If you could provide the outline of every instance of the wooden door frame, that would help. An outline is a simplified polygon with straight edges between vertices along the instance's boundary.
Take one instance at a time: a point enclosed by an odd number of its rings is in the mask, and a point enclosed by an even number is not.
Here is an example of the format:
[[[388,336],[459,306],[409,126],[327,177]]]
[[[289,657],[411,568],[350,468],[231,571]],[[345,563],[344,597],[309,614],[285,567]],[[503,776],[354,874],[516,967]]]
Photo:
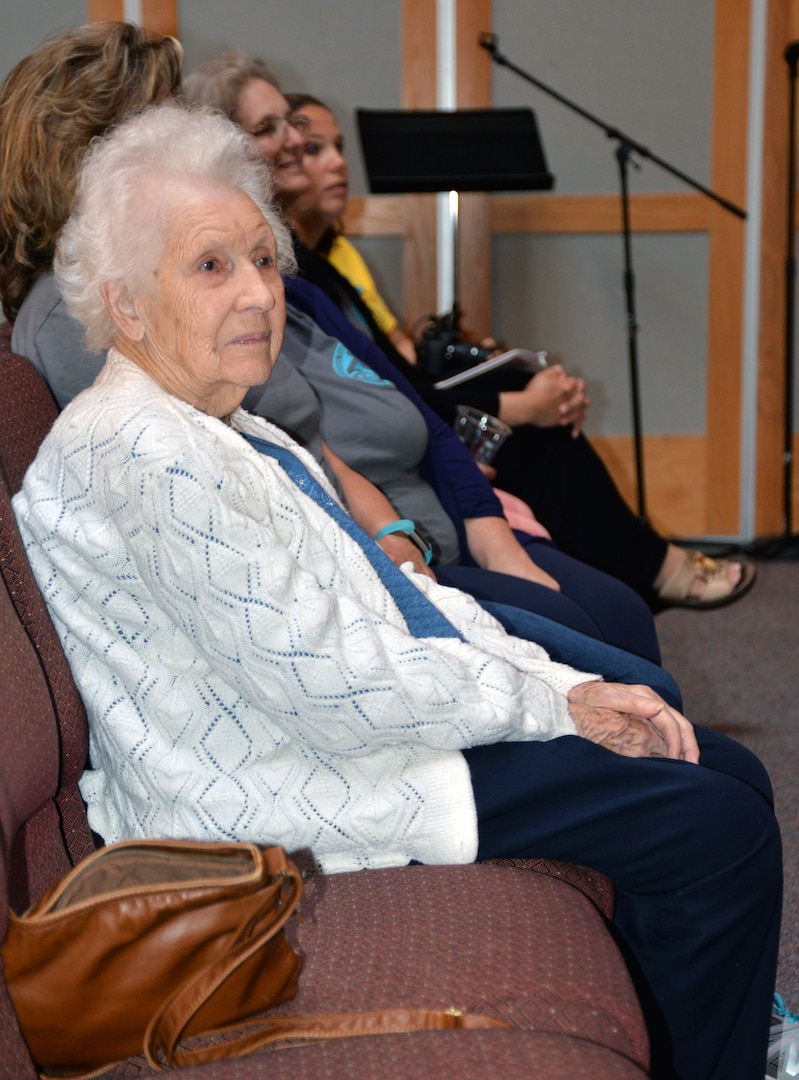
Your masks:
[[[788,205],[786,186],[789,140],[789,83],[784,51],[787,44],[799,38],[799,0],[769,0],[767,16],[764,104],[763,182],[760,276],[758,399],[756,468],[757,497],[755,525],[758,536],[782,532],[784,525],[784,477],[785,351],[786,281]],[[794,531],[799,527],[799,477],[794,466],[792,499],[793,521],[786,524]],[[797,438],[793,436],[793,460],[797,459]]]
[[[140,0],[141,8],[141,25],[155,33],[179,37],[178,0]],[[89,21],[125,21],[125,0],[87,0],[88,15]]]

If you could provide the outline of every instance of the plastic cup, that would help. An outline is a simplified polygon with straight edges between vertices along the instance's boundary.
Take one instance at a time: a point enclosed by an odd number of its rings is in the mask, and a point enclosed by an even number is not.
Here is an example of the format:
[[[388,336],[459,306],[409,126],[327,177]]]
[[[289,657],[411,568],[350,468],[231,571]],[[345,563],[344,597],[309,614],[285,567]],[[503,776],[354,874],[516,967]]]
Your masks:
[[[458,406],[454,430],[470,451],[476,462],[483,464],[490,464],[500,448],[512,432],[511,427],[492,415],[468,406]]]

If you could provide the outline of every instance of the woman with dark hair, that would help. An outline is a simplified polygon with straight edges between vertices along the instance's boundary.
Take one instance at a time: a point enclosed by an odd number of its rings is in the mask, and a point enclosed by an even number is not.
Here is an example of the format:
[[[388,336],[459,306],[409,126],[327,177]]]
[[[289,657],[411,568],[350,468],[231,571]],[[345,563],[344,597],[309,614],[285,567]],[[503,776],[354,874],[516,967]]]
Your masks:
[[[597,454],[580,431],[587,404],[584,380],[567,375],[560,365],[553,365],[531,378],[515,373],[498,373],[449,390],[439,391],[416,363],[415,347],[381,297],[365,261],[343,233],[341,223],[348,197],[348,178],[343,136],[332,110],[310,94],[288,94],[294,123],[304,134],[303,164],[311,183],[301,195],[286,202],[286,211],[300,243],[295,245],[302,274],[324,291],[359,328],[366,331],[432,408],[449,424],[453,421],[457,404],[467,404],[499,417],[515,429],[513,435],[498,452],[491,474],[498,488],[507,490],[528,504],[562,550],[626,582],[657,609],[672,606],[712,609],[742,597],[755,581],[753,564],[712,559],[669,543],[632,513]]]
[[[539,610],[556,619],[566,617],[563,601],[574,601],[589,614],[601,637],[625,649],[656,657],[654,628],[641,598],[621,582],[560,551],[547,538],[524,527],[515,538],[501,503],[449,427],[422,402],[409,383],[373,342],[354,327],[327,296],[301,276],[286,283],[290,315],[283,355],[303,373],[321,402],[324,441],[344,463],[363,474],[385,493],[403,517],[422,523],[442,554],[435,569],[440,579],[487,597]],[[240,52],[228,53],[187,75],[183,86],[188,102],[214,106],[251,134],[274,171],[276,196],[290,219],[293,207],[302,204],[309,180],[302,187],[297,170],[303,143],[295,124],[289,125],[290,107],[265,65]],[[308,329],[298,328],[307,344],[297,351],[293,321],[300,311],[333,340],[332,350],[307,348]],[[434,468],[433,484],[437,507],[419,505],[423,494],[415,482],[412,501],[408,501],[408,471],[418,472],[427,462]],[[530,585],[562,590],[561,598],[545,594],[522,601]],[[272,388],[267,385],[255,411],[280,419],[269,407]],[[336,361],[336,344],[353,359],[345,364]],[[426,517],[437,510],[434,523]]]

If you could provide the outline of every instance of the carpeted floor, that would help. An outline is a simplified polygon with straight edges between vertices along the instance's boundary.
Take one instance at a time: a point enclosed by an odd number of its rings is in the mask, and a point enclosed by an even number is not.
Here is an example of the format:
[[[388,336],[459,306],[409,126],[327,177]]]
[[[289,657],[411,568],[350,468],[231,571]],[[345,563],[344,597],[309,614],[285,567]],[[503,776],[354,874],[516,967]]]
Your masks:
[[[799,1011],[799,635],[799,561],[758,561],[758,580],[749,596],[726,608],[701,613],[674,609],[659,614],[656,621],[665,666],[681,685],[686,716],[698,723],[721,731],[741,741],[758,755],[767,768],[773,781],[784,846],[785,884],[784,911],[777,987],[791,1011]]]

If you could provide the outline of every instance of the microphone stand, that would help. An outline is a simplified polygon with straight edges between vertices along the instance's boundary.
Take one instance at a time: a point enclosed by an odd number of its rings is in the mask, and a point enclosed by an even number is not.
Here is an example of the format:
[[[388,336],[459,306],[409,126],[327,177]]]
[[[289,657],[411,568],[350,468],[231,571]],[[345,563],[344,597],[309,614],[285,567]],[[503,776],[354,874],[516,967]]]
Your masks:
[[[637,337],[639,328],[637,323],[629,206],[628,169],[630,164],[640,167],[630,156],[634,154],[651,161],[742,219],[746,219],[746,212],[653,153],[649,149],[511,62],[499,51],[497,35],[482,32],[478,39],[479,46],[487,50],[496,64],[507,68],[604,131],[608,138],[616,140],[618,145],[615,153],[619,168],[621,195],[624,251],[624,273],[623,278],[631,395],[632,416],[639,517],[646,521],[646,504],[643,455]]]

